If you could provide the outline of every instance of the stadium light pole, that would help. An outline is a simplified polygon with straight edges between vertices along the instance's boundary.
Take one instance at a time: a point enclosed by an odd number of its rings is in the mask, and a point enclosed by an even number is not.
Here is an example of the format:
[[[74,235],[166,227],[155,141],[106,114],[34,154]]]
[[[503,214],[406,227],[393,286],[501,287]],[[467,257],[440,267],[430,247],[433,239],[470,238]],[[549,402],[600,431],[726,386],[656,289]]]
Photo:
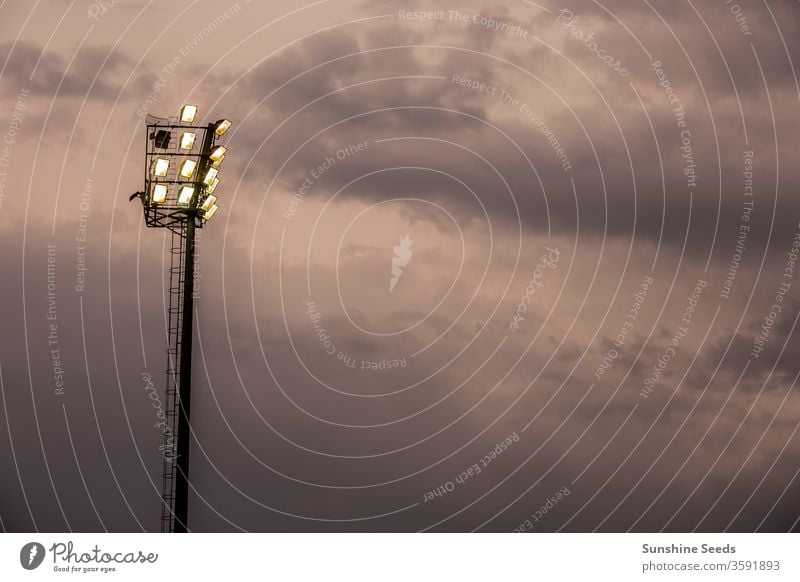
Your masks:
[[[146,227],[169,229],[172,233],[169,298],[167,318],[168,354],[165,420],[163,424],[164,444],[161,448],[163,455],[161,532],[188,533],[189,461],[191,430],[190,418],[196,230],[212,219],[218,209],[214,193],[219,183],[218,170],[228,150],[215,142],[230,129],[231,122],[223,119],[205,126],[195,125],[197,106],[185,104],[178,117],[163,119],[147,115],[145,174],[145,190],[132,195],[130,199],[138,198],[142,201]],[[199,133],[201,137],[200,146],[196,148]]]

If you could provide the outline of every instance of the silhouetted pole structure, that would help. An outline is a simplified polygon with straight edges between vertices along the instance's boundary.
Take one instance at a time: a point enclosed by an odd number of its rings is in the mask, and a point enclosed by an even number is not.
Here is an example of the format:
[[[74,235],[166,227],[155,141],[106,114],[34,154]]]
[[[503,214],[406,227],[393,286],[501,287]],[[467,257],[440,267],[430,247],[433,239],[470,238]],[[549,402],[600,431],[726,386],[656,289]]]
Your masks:
[[[183,533],[188,532],[189,468],[191,436],[191,393],[196,229],[201,228],[217,212],[216,197],[213,193],[219,183],[218,170],[228,148],[215,145],[217,137],[225,134],[231,123],[224,119],[203,127],[192,125],[198,108],[188,105],[183,108],[179,119],[163,119],[147,116],[147,131],[145,191],[134,194],[131,198],[139,197],[143,203],[146,226],[158,228],[168,228],[173,234],[171,257],[168,318],[168,356],[165,423],[164,428],[161,531]],[[199,153],[193,153],[198,132],[204,134]]]

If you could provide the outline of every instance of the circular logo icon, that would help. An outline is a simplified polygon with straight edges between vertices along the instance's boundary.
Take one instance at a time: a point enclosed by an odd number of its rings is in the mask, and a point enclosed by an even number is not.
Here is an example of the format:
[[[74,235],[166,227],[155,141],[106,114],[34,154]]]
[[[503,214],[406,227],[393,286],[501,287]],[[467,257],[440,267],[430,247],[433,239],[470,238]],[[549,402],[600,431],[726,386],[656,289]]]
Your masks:
[[[31,542],[24,545],[20,552],[20,562],[23,568],[27,570],[32,570],[41,565],[45,557],[45,549],[42,544],[35,542]]]

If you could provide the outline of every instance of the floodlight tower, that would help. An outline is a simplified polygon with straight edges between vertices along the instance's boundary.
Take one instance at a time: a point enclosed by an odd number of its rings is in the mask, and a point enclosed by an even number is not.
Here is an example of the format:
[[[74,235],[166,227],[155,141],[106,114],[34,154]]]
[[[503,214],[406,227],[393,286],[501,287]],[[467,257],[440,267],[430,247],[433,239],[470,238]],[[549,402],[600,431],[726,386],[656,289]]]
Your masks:
[[[177,118],[163,119],[147,115],[145,174],[145,190],[132,195],[130,199],[141,198],[147,227],[169,229],[172,233],[169,297],[169,306],[167,315],[168,353],[165,419],[162,425],[164,435],[163,456],[161,532],[188,532],[188,512],[191,382],[196,229],[202,228],[217,212],[215,191],[219,183],[218,172],[227,151],[225,146],[216,144],[232,125],[226,118],[204,126],[196,125],[197,106],[185,105]]]

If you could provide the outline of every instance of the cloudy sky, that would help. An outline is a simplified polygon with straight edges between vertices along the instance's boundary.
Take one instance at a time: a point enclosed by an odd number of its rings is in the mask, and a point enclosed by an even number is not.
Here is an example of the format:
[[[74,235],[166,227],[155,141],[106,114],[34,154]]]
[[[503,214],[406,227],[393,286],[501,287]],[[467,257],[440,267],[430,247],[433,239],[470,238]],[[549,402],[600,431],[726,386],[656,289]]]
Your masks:
[[[800,84],[800,1],[790,0],[699,3],[688,0],[529,1],[351,0],[210,2],[40,0],[0,3],[0,322],[0,528],[6,531],[159,531],[162,460],[159,409],[164,403],[169,232],[145,228],[140,205],[127,197],[144,186],[145,115],[174,116],[185,102],[196,103],[202,120],[232,119],[219,194],[221,211],[199,236],[199,293],[196,303],[190,529],[201,531],[785,531],[799,528],[800,400],[798,393],[800,262]]]

